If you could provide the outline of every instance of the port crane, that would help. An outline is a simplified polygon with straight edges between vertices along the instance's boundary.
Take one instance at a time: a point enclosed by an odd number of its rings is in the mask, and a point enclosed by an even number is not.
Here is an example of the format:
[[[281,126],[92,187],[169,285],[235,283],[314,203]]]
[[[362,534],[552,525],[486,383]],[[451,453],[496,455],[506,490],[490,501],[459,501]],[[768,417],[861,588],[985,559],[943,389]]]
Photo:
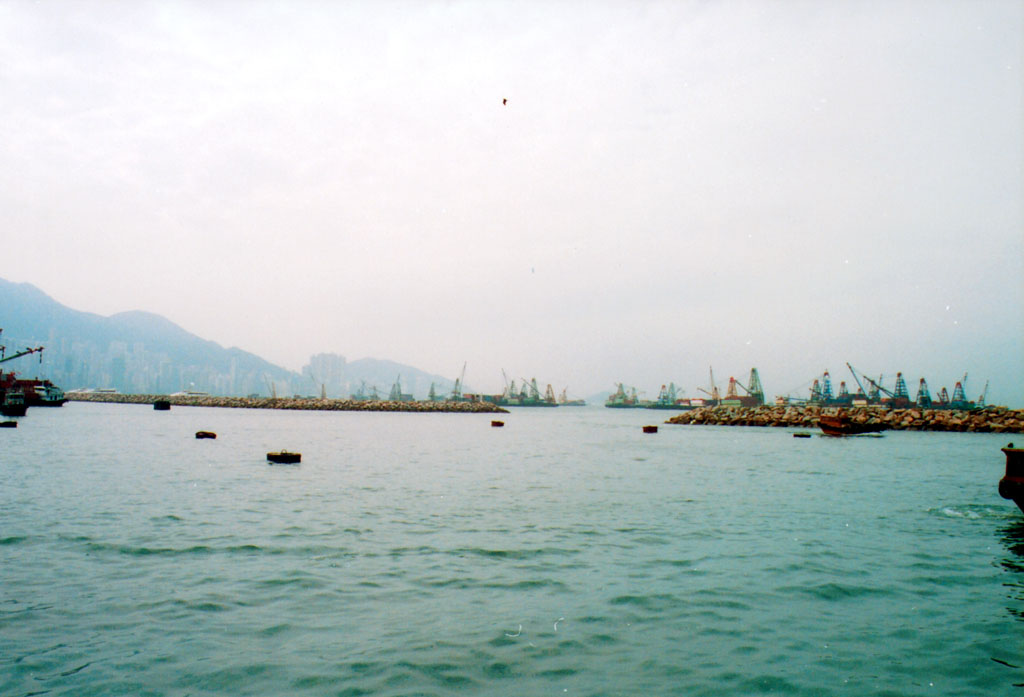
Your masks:
[[[719,389],[714,383],[713,369],[709,366],[710,383],[711,391],[705,390],[702,388],[698,388],[699,391],[708,395],[712,400],[715,405],[719,404],[721,400]]]
[[[741,400],[744,406],[749,406],[762,405],[764,402],[764,393],[756,367],[751,369],[750,377],[748,381],[749,387],[733,377],[730,377],[726,395],[726,400]],[[743,390],[747,395],[741,396],[737,391],[737,387]]]
[[[863,397],[868,398],[868,393],[865,389],[852,365],[848,361],[846,364],[859,388],[859,394],[865,396]]]
[[[309,374],[311,379],[315,386],[320,386],[320,400],[327,400],[325,384],[317,380],[315,375],[310,367]]]
[[[42,352],[45,348],[41,346],[34,348],[27,348],[12,355],[11,356],[3,357],[3,347],[0,347],[0,363],[7,362],[23,356],[38,353],[40,354],[40,362],[42,362]]]
[[[910,406],[909,392],[901,372],[897,372],[895,387],[893,391],[891,391],[881,385],[881,376],[877,382],[866,375],[863,375],[864,379],[871,385],[872,390],[868,395],[868,400],[874,400],[879,399],[880,393],[886,395],[889,399],[890,405],[897,408]],[[856,380],[857,375],[853,368],[847,363]],[[857,382],[863,392],[863,388],[858,378]]]
[[[667,386],[663,384],[661,387],[656,403],[662,405],[674,405],[681,396],[683,392],[671,381]]]
[[[966,387],[968,374],[965,372],[963,378],[955,384],[954,390],[950,405],[954,409],[970,408],[975,406],[966,399]]]
[[[393,402],[402,401],[402,393],[400,381],[400,373],[396,378],[396,380],[392,386],[389,395],[388,400]]]
[[[264,374],[264,380],[268,387],[272,399],[277,399],[276,387],[276,383],[269,380],[269,378]]]
[[[748,380],[749,387],[740,384],[740,387],[747,391],[749,395],[758,399],[763,405],[764,399],[764,392],[757,368],[753,367],[750,372],[750,376]]]
[[[881,394],[885,394],[891,398],[895,398],[895,394],[881,385],[882,376],[876,381],[861,372],[861,376],[867,381],[871,388],[870,390],[865,390],[854,368],[848,362],[847,365],[859,387],[860,393],[864,394],[869,401],[879,401]]]
[[[42,352],[45,348],[42,346],[31,348],[27,348],[8,357],[5,357],[6,347],[0,344],[0,363],[2,363],[13,360],[17,358],[35,353],[40,353],[40,364],[42,361]],[[0,336],[4,330],[0,327]]]
[[[916,402],[919,407],[926,408],[930,407],[932,404],[932,398],[926,381],[924,377],[920,378],[917,398]]]
[[[465,361],[463,368],[459,378],[456,381],[451,394],[451,399],[454,401],[462,401],[463,397],[464,382],[464,378],[466,367]]]

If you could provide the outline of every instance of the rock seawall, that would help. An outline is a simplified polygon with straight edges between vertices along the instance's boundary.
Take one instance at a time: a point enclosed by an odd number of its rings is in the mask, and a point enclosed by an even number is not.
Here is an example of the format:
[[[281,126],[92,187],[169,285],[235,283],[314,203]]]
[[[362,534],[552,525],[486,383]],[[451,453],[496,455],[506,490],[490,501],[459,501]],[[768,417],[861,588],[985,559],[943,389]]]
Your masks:
[[[759,407],[705,407],[682,413],[667,419],[666,424],[817,428],[818,417],[822,415],[834,415],[841,412],[857,423],[883,424],[890,430],[961,432],[991,432],[1024,433],[1024,410],[1013,410],[1002,407],[990,407],[973,411],[921,409],[914,408],[890,410],[864,407],[838,409],[809,406],[763,406]]]
[[[67,393],[67,398],[71,401],[129,404],[150,404],[159,400],[169,401],[173,406],[189,406],[231,408],[339,411],[445,412],[454,413],[509,413],[504,408],[485,402],[421,402],[362,401],[347,399],[246,398],[237,397],[148,395],[130,394]]]

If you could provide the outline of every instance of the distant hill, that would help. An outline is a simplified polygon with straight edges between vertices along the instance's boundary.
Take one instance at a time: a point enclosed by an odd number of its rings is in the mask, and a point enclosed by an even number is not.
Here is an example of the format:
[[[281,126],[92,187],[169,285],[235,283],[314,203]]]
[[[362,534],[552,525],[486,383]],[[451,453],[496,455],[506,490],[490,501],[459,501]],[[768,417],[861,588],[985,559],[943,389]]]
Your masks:
[[[126,393],[166,394],[190,389],[217,395],[269,394],[272,387],[280,396],[296,394],[319,395],[321,384],[331,397],[348,397],[350,386],[376,386],[385,398],[397,376],[402,375],[402,392],[409,393],[415,387],[417,397],[425,397],[431,382],[436,382],[438,393],[450,390],[453,382],[406,365],[369,358],[347,363],[343,357],[323,354],[333,368],[330,378],[318,376],[308,364],[301,374],[282,368],[240,348],[226,348],[188,332],[160,315],[139,311],[123,312],[107,317],[65,307],[31,284],[0,280],[0,344],[7,347],[6,356],[28,347],[44,346],[42,364],[34,354],[2,364],[4,370],[13,370],[26,377],[47,377],[65,389],[88,388],[113,388]],[[318,365],[316,356],[311,361],[312,368]]]

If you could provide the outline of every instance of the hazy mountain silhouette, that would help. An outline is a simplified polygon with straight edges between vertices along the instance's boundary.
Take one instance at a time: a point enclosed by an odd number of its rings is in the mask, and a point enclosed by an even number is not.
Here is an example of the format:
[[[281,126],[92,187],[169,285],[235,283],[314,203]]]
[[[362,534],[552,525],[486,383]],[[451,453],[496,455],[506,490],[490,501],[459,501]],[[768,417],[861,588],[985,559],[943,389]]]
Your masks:
[[[47,377],[65,389],[86,388],[114,388],[122,392],[166,394],[187,389],[222,395],[270,394],[272,388],[280,397],[297,393],[318,395],[322,384],[330,397],[347,397],[352,386],[375,386],[385,398],[397,376],[402,375],[402,391],[408,393],[415,387],[417,397],[425,397],[430,383],[436,381],[439,393],[450,389],[453,382],[395,362],[369,358],[347,363],[343,357],[333,355],[335,370],[329,381],[323,377],[311,381],[310,365],[301,374],[283,368],[239,348],[226,348],[190,333],[162,316],[142,311],[123,312],[107,317],[66,307],[29,283],[13,283],[0,278],[0,344],[7,347],[6,356],[28,347],[45,346],[42,363],[34,354],[1,364],[5,370],[13,370],[26,377]]]

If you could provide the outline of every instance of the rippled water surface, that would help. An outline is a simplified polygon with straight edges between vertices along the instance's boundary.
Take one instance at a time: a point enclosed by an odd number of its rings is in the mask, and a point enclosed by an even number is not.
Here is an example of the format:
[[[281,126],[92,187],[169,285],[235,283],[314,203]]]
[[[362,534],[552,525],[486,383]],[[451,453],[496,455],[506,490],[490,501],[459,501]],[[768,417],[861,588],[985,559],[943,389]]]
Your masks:
[[[890,433],[881,438],[793,439],[792,430],[667,426],[648,436],[639,427],[666,418],[665,412],[572,408],[513,411],[502,429],[490,428],[490,415],[279,412],[71,403],[61,409],[32,409],[16,429],[0,430],[0,695],[742,695],[1024,695],[1024,515],[997,495],[1006,435]],[[299,466],[268,466],[264,453],[283,448],[303,453]],[[217,431],[218,440],[194,440],[196,430]]]

